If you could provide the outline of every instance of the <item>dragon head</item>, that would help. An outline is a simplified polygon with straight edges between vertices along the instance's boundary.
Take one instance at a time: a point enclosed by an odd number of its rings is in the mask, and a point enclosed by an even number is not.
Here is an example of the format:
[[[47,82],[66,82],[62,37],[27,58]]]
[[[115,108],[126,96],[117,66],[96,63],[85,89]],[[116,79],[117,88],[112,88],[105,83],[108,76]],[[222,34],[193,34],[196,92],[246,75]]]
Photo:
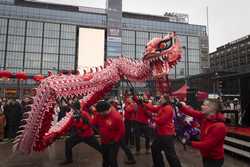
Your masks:
[[[175,32],[169,34],[162,38],[159,37],[155,38],[148,42],[145,48],[145,51],[143,59],[144,62],[149,62],[150,66],[152,70],[153,77],[160,77],[169,73],[170,68],[171,68],[180,60],[181,56],[181,47],[179,39],[177,37]]]

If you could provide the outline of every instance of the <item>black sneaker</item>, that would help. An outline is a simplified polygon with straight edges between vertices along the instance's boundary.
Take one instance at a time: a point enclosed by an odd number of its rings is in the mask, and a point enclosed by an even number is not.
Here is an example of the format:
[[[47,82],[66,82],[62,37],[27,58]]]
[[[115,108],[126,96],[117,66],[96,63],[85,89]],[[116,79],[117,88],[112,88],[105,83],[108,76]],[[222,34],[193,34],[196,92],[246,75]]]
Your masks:
[[[58,165],[67,165],[73,163],[73,161],[71,160],[66,160],[62,162]]]
[[[124,162],[125,164],[129,165],[136,164],[136,161],[134,160],[128,160]]]

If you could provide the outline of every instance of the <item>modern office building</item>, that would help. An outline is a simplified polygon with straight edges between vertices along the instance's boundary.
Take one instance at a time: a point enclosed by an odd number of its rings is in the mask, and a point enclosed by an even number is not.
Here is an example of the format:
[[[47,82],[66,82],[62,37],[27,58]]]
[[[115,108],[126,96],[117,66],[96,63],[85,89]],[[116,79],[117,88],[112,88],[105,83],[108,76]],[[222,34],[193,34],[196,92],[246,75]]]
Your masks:
[[[239,72],[246,72],[250,71],[250,35],[248,35],[234,41],[228,43],[222,46],[217,48],[215,52],[209,54],[210,58],[210,60],[211,70],[216,71],[221,71],[226,70],[224,71]]]
[[[211,65],[210,69],[214,72],[227,72],[227,74],[219,75],[218,77],[218,81],[220,81],[222,86],[222,93],[225,94],[241,94],[241,97],[243,93],[249,94],[250,90],[249,84],[250,80],[249,76],[250,74],[250,35],[248,35],[228,43],[224,45],[217,48],[216,51],[209,54],[210,58],[210,65]]]
[[[33,0],[0,0],[0,70],[5,69],[13,72],[20,71],[24,71],[30,74],[41,74],[46,75],[48,70],[56,73],[62,70],[76,70],[79,66],[79,60],[88,59],[88,53],[79,55],[79,51],[83,46],[81,45],[82,41],[88,41],[89,37],[82,35],[82,28],[86,32],[96,29],[102,31],[100,36],[97,37],[99,41],[103,41],[103,55],[102,59],[110,58],[114,58],[122,55],[137,59],[142,58],[145,45],[148,41],[154,37],[164,36],[167,33],[175,31],[180,38],[182,43],[184,56],[178,64],[170,73],[170,77],[174,79],[201,73],[209,67],[208,60],[208,37],[206,31],[206,26],[189,24],[187,14],[166,13],[161,16],[145,14],[126,12],[122,12],[122,0],[107,0],[106,9],[94,8],[79,6],[46,3]],[[0,95],[3,95],[5,88],[10,88],[15,89],[17,86],[16,80],[0,81],[1,87],[1,91]],[[27,88],[34,82],[32,80],[22,81],[22,87]],[[97,49],[94,42],[92,51]]]

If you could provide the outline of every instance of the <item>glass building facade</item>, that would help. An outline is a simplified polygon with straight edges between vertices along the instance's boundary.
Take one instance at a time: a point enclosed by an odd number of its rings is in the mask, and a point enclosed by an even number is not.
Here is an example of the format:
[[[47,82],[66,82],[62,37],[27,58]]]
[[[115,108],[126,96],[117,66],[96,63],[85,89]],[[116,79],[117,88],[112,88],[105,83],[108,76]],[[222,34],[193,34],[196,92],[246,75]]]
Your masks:
[[[21,20],[5,18],[0,18],[1,33],[0,31],[1,47],[0,51],[1,55],[0,69],[7,69],[12,72],[23,71],[27,72],[29,74],[47,74],[48,70],[53,72],[57,72],[63,69],[75,69],[76,26],[64,24],[58,24],[46,22],[39,22],[35,21]]]
[[[116,57],[122,55],[136,59],[142,58],[145,45],[148,41],[154,37],[161,37],[174,30],[180,38],[182,45],[184,56],[175,68],[170,71],[170,77],[173,79],[201,73],[206,66],[206,59],[208,52],[208,39],[205,26],[166,21],[166,16],[153,16],[123,12],[115,12],[103,9],[49,4],[30,2],[22,0],[0,0],[0,70],[6,69],[13,72],[24,71],[31,75],[36,74],[41,74],[46,75],[49,70],[56,73],[62,70],[77,70],[78,27],[100,28],[106,30],[105,51],[105,58]],[[121,4],[116,1],[109,0],[109,5],[117,11],[117,9],[121,10]],[[2,88],[16,87],[15,81],[6,83],[0,82]],[[22,83],[24,87],[29,87],[33,82],[28,80]],[[112,2],[117,4],[112,6]],[[115,24],[111,21],[115,20]]]

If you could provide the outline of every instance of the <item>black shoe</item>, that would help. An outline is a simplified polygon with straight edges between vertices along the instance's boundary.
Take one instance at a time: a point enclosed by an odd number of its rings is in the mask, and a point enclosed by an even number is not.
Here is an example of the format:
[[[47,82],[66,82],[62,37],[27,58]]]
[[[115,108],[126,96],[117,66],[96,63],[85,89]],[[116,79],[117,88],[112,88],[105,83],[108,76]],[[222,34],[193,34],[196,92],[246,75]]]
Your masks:
[[[73,163],[73,161],[71,160],[67,160],[62,162],[58,165],[67,165]]]
[[[134,160],[128,160],[124,162],[125,164],[129,165],[136,164],[136,161]]]

